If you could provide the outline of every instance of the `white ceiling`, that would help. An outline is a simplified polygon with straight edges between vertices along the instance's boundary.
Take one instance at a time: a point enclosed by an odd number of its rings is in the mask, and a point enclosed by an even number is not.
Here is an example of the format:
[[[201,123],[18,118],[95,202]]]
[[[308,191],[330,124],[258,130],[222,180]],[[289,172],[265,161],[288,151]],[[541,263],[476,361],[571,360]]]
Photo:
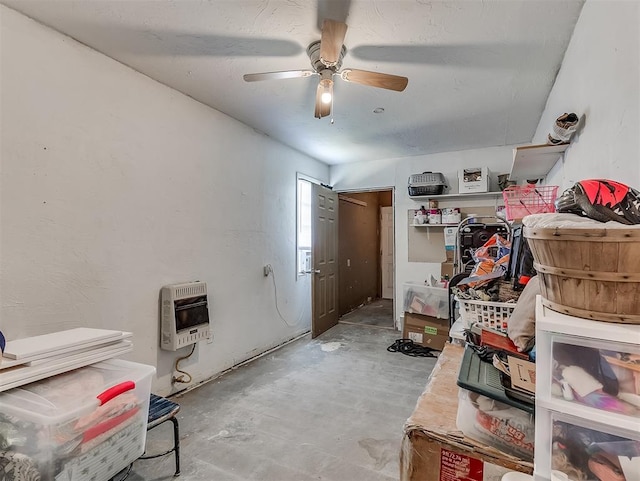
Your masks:
[[[306,154],[330,164],[435,153],[530,142],[582,7],[583,0],[457,0],[453,1],[395,0],[310,1],[300,0],[0,0],[5,4],[31,17]],[[313,115],[317,77],[245,83],[242,77],[244,73],[307,69],[311,68],[305,47],[320,37],[319,21],[325,17],[346,21],[349,27],[344,41],[348,50],[342,66],[409,77],[407,90],[400,93],[336,80],[333,125],[328,117],[318,120]],[[386,109],[382,115],[372,113],[377,106]]]

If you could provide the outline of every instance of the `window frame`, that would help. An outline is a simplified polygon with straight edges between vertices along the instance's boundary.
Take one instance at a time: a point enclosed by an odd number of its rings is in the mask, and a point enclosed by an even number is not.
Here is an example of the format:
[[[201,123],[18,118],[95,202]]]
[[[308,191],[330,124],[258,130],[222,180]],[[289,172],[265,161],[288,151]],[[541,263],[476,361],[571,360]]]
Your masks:
[[[295,261],[296,279],[307,276],[312,269],[310,264],[306,270],[301,260],[301,252],[308,252],[307,256],[310,260],[312,257],[313,243],[312,232],[310,232],[309,246],[300,246],[302,212],[301,211],[301,195],[300,182],[308,182],[310,186],[314,184],[320,185],[322,183],[317,179],[297,171],[296,176],[296,224],[295,228],[296,236],[296,246]],[[309,205],[308,205],[310,217],[312,216],[312,188],[309,194]],[[311,217],[309,223],[310,231],[313,225]]]

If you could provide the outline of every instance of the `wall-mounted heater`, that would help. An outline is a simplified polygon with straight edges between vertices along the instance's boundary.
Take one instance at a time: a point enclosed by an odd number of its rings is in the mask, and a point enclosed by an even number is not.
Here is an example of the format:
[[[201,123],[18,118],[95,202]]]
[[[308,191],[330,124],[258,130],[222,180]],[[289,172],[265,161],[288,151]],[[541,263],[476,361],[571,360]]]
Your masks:
[[[190,282],[192,283],[175,284],[162,287],[161,292],[161,341],[160,345],[162,349],[174,351],[210,337],[210,330],[208,306],[207,287],[205,282]]]

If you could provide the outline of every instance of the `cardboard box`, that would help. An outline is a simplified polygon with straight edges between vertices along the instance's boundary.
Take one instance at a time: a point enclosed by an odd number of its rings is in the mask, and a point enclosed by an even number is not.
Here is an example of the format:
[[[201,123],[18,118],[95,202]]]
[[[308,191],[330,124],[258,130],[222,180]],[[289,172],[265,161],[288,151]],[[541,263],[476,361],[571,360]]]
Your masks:
[[[441,276],[443,276],[448,275],[450,280],[453,277],[454,273],[454,266],[453,262],[444,262],[446,263],[441,263]]]
[[[406,312],[405,311],[404,318],[403,333],[402,337],[405,339],[411,339],[417,344],[439,350],[442,350],[449,337],[449,323],[448,319],[441,319],[429,316]]]
[[[489,188],[490,184],[489,179],[490,173],[487,167],[478,167],[472,168],[460,169],[458,173],[459,187],[459,194],[470,193],[478,193],[489,192]]]
[[[447,263],[451,263],[454,261],[455,255],[455,250],[451,249],[446,249],[446,261]]]
[[[455,254],[455,250],[458,230],[457,227],[445,227],[444,230],[445,250],[447,262],[453,262]]]
[[[529,474],[533,473],[533,464],[466,437],[458,430],[455,422],[458,408],[458,389],[456,381],[464,349],[460,346],[447,344],[441,354],[431,374],[425,390],[418,400],[415,410],[405,424],[400,459],[400,481],[500,481],[502,475],[509,471],[517,471]]]

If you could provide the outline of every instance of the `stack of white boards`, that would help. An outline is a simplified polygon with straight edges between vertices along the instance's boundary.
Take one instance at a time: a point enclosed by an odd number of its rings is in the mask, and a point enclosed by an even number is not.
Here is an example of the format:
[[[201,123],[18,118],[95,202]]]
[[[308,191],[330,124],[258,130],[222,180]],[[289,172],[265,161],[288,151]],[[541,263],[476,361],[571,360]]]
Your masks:
[[[0,361],[0,392],[69,371],[124,354],[132,350],[132,333],[123,331],[87,328],[78,328],[16,340],[6,342],[5,350]]]

